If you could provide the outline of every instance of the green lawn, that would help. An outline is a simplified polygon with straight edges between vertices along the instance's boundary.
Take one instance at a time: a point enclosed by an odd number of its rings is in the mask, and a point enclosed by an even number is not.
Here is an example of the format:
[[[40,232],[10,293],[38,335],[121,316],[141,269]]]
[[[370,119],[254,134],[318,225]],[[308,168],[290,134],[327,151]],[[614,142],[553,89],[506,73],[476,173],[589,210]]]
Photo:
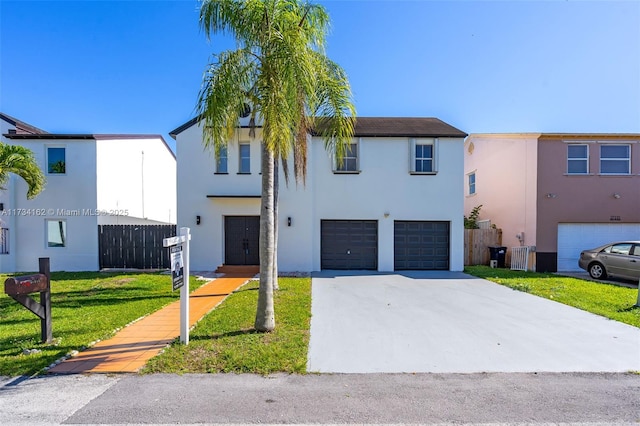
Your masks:
[[[640,307],[634,306],[638,297],[638,289],[590,281],[569,277],[531,272],[515,271],[484,266],[470,266],[465,268],[466,273],[495,282],[513,289],[529,293],[549,299],[640,328]]]
[[[204,373],[227,372],[267,374],[273,372],[306,373],[306,366],[311,312],[311,278],[279,278],[279,289],[275,294],[276,328],[272,333],[256,333],[253,329],[257,303],[257,281],[252,281],[227,298],[224,302],[202,320],[190,334],[190,343],[186,346],[176,342],[159,356],[151,360],[144,369],[143,373]]]
[[[170,276],[157,274],[91,273],[52,273],[52,307],[54,344],[40,344],[40,320],[5,294],[0,295],[0,375],[35,374],[59,358],[96,340],[110,337],[115,330],[178,299],[180,293],[171,291]],[[311,312],[311,278],[279,278],[280,289],[275,293],[276,329],[273,333],[256,333],[253,329],[257,299],[258,282],[252,281],[231,295],[219,306],[199,322],[191,332],[189,346],[175,342],[145,367],[144,373],[204,373],[227,372],[268,374],[273,372],[306,373],[306,366]],[[635,326],[640,328],[640,308],[634,307],[639,290],[555,275],[475,266],[466,268],[465,272],[515,289],[543,297]],[[24,349],[40,349],[39,353],[24,355]],[[191,290],[203,283],[192,278]]]
[[[83,272],[78,273],[60,272],[52,274],[51,288],[53,344],[44,344],[40,342],[40,319],[4,293],[4,287],[0,296],[0,375],[11,376],[36,373],[73,350],[78,350],[94,341],[110,337],[115,330],[170,303],[179,298],[179,291],[172,292],[170,275],[154,274]],[[203,282],[191,279],[191,288],[199,286]],[[36,349],[42,351],[27,355],[23,353],[27,349]],[[40,301],[38,293],[31,295],[35,300]],[[0,279],[4,282],[8,275],[0,275]]]

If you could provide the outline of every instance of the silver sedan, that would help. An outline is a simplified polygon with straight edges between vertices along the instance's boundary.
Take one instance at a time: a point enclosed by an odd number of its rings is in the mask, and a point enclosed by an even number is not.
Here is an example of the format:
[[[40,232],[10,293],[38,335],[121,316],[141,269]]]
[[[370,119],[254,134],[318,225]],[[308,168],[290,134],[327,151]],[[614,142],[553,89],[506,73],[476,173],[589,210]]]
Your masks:
[[[582,251],[578,262],[580,267],[589,272],[590,276],[595,279],[604,279],[611,276],[633,280],[640,280],[640,241],[628,241],[611,243],[589,250]]]

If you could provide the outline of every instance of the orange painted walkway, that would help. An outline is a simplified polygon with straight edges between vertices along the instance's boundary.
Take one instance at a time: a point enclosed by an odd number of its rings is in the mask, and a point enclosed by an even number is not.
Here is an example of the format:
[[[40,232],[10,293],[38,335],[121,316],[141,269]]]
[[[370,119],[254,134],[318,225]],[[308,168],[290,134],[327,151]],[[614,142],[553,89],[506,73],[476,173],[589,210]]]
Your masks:
[[[165,307],[122,329],[112,338],[101,341],[77,355],[62,362],[49,370],[49,373],[69,374],[92,373],[131,373],[136,372],[144,366],[148,360],[155,356],[176,338],[180,336],[180,300]],[[230,294],[253,277],[253,274],[226,274],[202,286],[190,294],[189,325],[191,327],[226,298]]]

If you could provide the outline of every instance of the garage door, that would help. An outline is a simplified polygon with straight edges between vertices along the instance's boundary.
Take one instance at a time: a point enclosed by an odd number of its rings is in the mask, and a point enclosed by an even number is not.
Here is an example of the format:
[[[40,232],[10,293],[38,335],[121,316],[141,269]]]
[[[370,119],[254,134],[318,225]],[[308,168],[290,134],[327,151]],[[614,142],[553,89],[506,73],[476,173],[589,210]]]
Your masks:
[[[449,222],[423,221],[394,221],[394,270],[449,270],[449,251],[450,247]]]
[[[608,223],[600,224],[558,224],[558,246],[557,271],[575,271],[580,270],[577,263],[581,250],[594,248],[608,243],[620,240],[640,240],[640,224],[612,224]]]
[[[378,246],[378,230],[377,221],[373,220],[321,220],[321,269],[358,270],[377,270]]]

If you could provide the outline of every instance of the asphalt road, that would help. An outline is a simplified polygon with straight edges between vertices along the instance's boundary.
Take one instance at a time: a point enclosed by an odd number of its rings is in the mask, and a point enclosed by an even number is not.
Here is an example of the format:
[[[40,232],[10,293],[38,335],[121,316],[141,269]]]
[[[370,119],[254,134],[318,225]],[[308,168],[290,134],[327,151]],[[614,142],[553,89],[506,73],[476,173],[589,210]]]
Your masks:
[[[640,375],[619,373],[490,373],[486,374],[360,374],[276,375],[267,377],[233,374],[189,375],[53,376],[25,380],[7,379],[0,382],[0,424],[248,424],[408,424],[460,424],[464,423],[499,424],[621,424],[638,425],[640,421]]]

